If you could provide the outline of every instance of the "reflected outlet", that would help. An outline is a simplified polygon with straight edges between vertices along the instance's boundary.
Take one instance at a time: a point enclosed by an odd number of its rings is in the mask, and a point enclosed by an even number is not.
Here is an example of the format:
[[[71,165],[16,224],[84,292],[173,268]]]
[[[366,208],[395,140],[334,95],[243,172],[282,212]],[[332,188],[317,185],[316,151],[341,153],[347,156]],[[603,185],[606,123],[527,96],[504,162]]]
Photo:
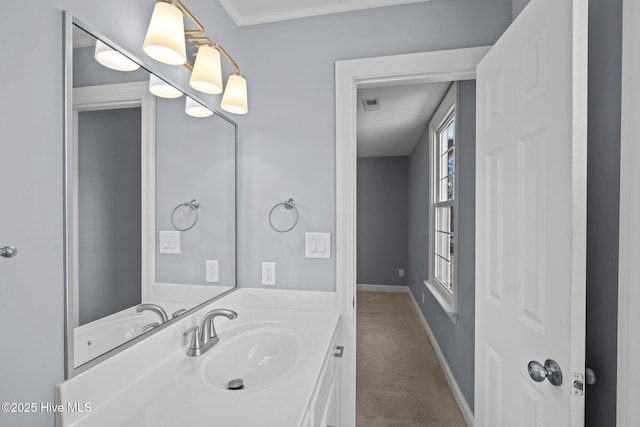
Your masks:
[[[206,282],[215,283],[219,282],[219,264],[218,260],[206,260]]]
[[[262,262],[262,285],[275,286],[276,282],[276,262]]]

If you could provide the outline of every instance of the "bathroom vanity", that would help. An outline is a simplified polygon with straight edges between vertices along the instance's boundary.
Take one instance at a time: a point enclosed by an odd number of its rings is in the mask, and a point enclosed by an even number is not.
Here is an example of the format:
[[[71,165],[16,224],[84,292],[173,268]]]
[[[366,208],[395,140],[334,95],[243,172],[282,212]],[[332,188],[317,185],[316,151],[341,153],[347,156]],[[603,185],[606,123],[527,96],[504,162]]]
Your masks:
[[[188,90],[167,80],[154,62],[139,60],[81,21],[65,14],[65,160],[65,190],[66,381],[56,386],[56,427],[217,427],[313,427],[337,425],[338,400],[337,387],[342,353],[336,293],[237,288],[236,254],[236,196],[237,124]],[[130,120],[136,133],[122,148],[114,149],[111,128],[124,129]],[[120,154],[130,150],[132,170],[128,181],[122,181]],[[99,59],[104,51],[131,67],[130,72]],[[188,107],[196,100],[212,117],[193,117]],[[104,167],[104,146],[115,154],[114,167]],[[113,226],[114,219],[131,221],[132,226]],[[173,95],[156,91],[158,84]],[[296,206],[287,198],[285,209]],[[100,175],[101,169],[118,173]],[[122,238],[115,231],[127,229]],[[125,190],[136,190],[125,198]],[[99,191],[103,186],[114,191]],[[93,185],[99,177],[101,186]]]
[[[58,427],[111,427],[216,426],[243,427],[254,426],[311,427],[335,425],[337,406],[336,382],[340,365],[339,317],[334,311],[336,294],[298,291],[267,291],[256,289],[238,289],[172,324],[150,337],[56,387],[57,403],[66,408],[89,406],[91,411],[62,411],[55,422]],[[237,319],[217,318],[215,324],[220,341],[204,354],[190,358],[187,353],[191,340],[183,332],[199,324],[207,312],[222,308],[238,312]],[[245,388],[238,390],[229,389],[229,381],[242,378]]]

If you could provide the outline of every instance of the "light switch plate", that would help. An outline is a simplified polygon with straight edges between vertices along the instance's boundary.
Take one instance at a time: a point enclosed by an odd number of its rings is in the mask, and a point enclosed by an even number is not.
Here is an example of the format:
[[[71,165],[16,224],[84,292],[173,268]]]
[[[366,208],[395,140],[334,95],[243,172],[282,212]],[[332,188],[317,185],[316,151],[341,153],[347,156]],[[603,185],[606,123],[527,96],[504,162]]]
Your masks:
[[[219,282],[219,264],[218,260],[206,260],[206,282],[215,283]]]
[[[181,235],[179,231],[159,231],[159,252],[162,254],[181,254],[180,237]]]
[[[305,258],[320,258],[324,259],[331,258],[331,233],[305,233]]]

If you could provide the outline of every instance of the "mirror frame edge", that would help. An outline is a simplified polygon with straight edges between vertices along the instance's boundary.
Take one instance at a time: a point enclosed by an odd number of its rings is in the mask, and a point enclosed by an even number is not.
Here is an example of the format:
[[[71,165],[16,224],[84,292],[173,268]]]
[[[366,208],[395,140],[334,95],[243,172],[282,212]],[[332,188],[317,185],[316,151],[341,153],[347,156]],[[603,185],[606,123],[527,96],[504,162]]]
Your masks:
[[[69,380],[143,340],[165,329],[172,324],[173,319],[122,344],[77,367],[74,366],[74,329],[70,310],[75,304],[74,296],[71,288],[72,276],[74,270],[73,259],[69,254],[72,247],[68,233],[72,223],[69,195],[70,158],[69,139],[72,131],[73,103],[73,26],[76,25],[95,37],[102,40],[154,74],[180,90],[188,96],[210,109],[217,116],[234,126],[234,159],[236,166],[234,170],[235,203],[234,234],[234,270],[235,280],[234,287],[212,298],[206,300],[196,305],[186,312],[187,316],[197,311],[203,307],[238,290],[238,264],[237,260],[238,250],[237,240],[238,230],[237,221],[238,201],[237,194],[238,172],[237,164],[238,158],[238,123],[214,108],[197,96],[187,92],[181,87],[148,64],[140,60],[86,23],[74,16],[68,10],[62,10],[63,29],[62,33],[63,57],[63,147],[63,180],[62,184],[63,196],[63,264],[64,298],[64,380]]]

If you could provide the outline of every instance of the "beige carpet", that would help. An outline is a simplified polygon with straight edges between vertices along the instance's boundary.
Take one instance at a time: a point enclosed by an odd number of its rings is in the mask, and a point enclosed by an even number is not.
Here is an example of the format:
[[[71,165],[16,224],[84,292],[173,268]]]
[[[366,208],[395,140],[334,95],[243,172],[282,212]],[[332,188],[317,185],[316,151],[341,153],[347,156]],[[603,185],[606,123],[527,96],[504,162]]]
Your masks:
[[[357,427],[406,427],[413,426],[436,427],[462,427],[466,425],[438,362],[435,354],[408,294],[358,291],[357,330]]]

